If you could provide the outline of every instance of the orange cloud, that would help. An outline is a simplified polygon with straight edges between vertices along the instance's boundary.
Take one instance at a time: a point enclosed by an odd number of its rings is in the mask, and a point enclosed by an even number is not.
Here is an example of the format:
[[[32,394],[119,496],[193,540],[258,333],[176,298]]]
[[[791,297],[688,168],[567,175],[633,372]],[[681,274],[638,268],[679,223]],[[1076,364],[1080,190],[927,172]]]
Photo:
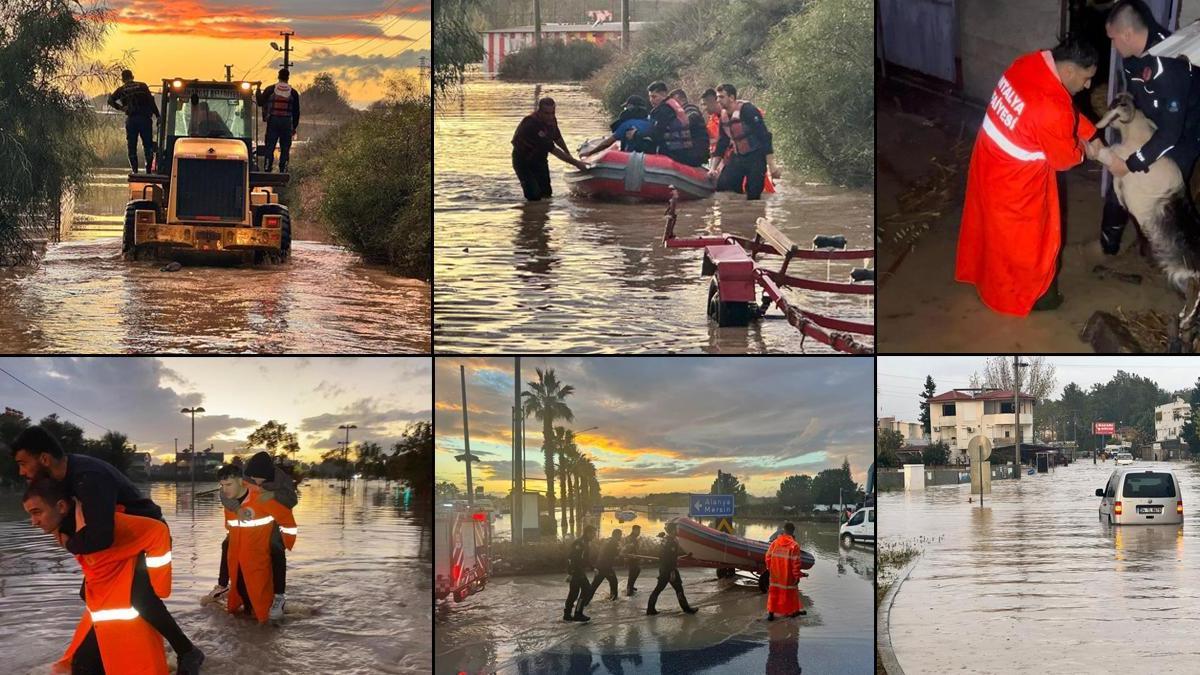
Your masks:
[[[128,0],[110,12],[110,19],[135,34],[181,35],[238,39],[277,39],[281,30],[294,29],[298,24],[303,26],[303,38],[343,38],[348,39],[371,38],[382,41],[410,39],[401,35],[390,36],[383,33],[376,22],[384,16],[377,12],[309,13],[301,11],[290,14],[261,5],[217,7],[208,6],[203,0]],[[388,10],[386,16],[394,17],[422,14],[428,7],[414,6]]]
[[[626,456],[639,456],[647,454],[658,455],[677,459],[685,457],[684,453],[673,449],[646,447],[631,447],[619,439],[592,432],[586,432],[576,435],[576,444],[581,449],[588,448],[603,452]]]
[[[455,403],[447,401],[437,401],[435,405],[436,410],[442,410],[461,413],[462,407],[460,403]],[[492,411],[480,408],[473,405],[468,405],[468,412],[472,414],[492,414]]]

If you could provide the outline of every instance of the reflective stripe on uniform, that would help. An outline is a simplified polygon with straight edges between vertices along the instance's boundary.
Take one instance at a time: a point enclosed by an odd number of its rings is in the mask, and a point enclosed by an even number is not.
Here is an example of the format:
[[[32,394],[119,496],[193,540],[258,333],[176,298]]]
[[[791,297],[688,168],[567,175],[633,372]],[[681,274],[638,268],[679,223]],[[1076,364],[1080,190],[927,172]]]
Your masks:
[[[136,608],[130,607],[129,608],[100,610],[90,610],[91,618],[93,622],[98,622],[116,620],[129,620],[138,618],[139,614]]]
[[[286,527],[280,526],[279,528],[282,533],[294,536],[298,535],[298,527]]]
[[[781,588],[787,590],[794,590],[798,588],[798,585],[789,585],[779,584],[771,581],[770,586],[776,588]]]
[[[148,568],[155,568],[164,566],[171,563],[172,557],[171,552],[169,551],[160,556],[146,556],[146,564]]]
[[[1028,151],[1021,148],[1008,139],[994,124],[989,117],[985,116],[982,127],[982,129],[991,140],[996,143],[999,148],[1012,157],[1019,160],[1025,161],[1046,160],[1045,153],[1039,151],[1035,152]]]
[[[256,527],[271,524],[275,519],[269,515],[262,518],[251,520],[226,520],[230,527]]]

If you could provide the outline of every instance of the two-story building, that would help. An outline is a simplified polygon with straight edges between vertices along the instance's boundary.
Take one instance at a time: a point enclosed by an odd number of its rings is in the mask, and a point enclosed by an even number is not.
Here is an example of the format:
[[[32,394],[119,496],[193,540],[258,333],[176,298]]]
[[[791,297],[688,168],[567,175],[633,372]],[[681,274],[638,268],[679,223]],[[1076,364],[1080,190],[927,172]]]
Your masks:
[[[907,445],[927,445],[929,441],[924,431],[923,425],[919,422],[910,422],[897,420],[895,417],[880,417],[877,421],[878,428],[882,430],[885,429],[899,432]]]
[[[1156,442],[1175,440],[1180,438],[1182,427],[1189,421],[1191,412],[1191,405],[1177,396],[1172,402],[1155,407],[1155,438]]]
[[[951,449],[955,459],[963,457],[972,438],[979,435],[989,438],[994,446],[1011,445],[1015,439],[1016,422],[1014,412],[1014,393],[1010,390],[955,389],[938,395],[930,399],[931,439],[932,443],[945,442]],[[1031,395],[1021,394],[1020,427],[1022,441],[1032,441],[1034,400]]]

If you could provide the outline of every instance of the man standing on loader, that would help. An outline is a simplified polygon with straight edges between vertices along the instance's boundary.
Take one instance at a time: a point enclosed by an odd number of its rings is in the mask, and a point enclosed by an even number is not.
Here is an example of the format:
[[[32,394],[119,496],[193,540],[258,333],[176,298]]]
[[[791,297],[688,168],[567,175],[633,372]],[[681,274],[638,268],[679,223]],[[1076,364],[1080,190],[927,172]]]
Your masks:
[[[107,98],[108,105],[127,114],[125,124],[128,154],[132,173],[137,173],[138,169],[137,146],[138,138],[141,137],[146,163],[146,172],[151,173],[155,146],[153,130],[152,117],[159,117],[160,113],[148,86],[144,83],[133,79],[133,73],[128,69],[124,69],[121,76],[124,83]]]
[[[276,143],[279,143],[280,150],[279,173],[286,173],[288,164],[291,144],[300,120],[300,94],[287,83],[290,76],[288,68],[281,68],[278,72],[279,81],[263,90],[259,102],[266,127],[266,148],[265,171],[270,172],[272,168]]]

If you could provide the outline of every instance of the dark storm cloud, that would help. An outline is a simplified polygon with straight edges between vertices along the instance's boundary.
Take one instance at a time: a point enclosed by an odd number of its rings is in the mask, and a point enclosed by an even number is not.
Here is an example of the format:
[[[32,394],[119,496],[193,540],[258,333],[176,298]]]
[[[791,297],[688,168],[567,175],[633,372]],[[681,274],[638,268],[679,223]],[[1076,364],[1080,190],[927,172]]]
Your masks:
[[[337,428],[341,424],[353,424],[358,428],[351,430],[351,443],[366,440],[386,445],[400,439],[397,424],[430,420],[432,416],[431,410],[406,410],[398,408],[380,408],[375,400],[363,398],[345,406],[337,413],[326,413],[302,419],[297,430],[309,433],[314,435],[313,447],[317,449],[332,449],[345,439],[345,431]]]
[[[394,53],[397,48],[388,45],[389,53],[364,55],[358,54],[338,53],[328,48],[319,48],[306,55],[298,56],[308,72],[332,71],[340,75],[337,79],[351,82],[384,79],[388,71],[400,68],[410,68],[418,66],[422,56],[429,62],[430,50],[407,50],[398,54]]]

